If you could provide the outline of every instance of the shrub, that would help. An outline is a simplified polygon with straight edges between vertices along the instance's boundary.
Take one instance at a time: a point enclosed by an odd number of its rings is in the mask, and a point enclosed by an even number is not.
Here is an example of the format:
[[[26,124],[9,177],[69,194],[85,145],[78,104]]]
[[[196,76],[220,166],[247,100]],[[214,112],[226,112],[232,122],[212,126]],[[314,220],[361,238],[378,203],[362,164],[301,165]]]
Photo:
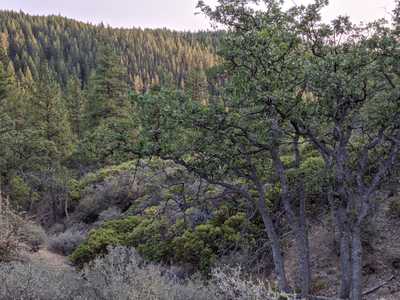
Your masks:
[[[51,236],[48,243],[48,249],[53,252],[64,255],[69,255],[85,240],[86,236],[86,231],[78,226],[75,226],[68,229],[64,232]]]
[[[72,271],[61,269],[51,268],[45,265],[32,264],[10,263],[8,264],[0,264],[0,283],[1,281],[0,296],[0,300],[19,299],[33,299],[46,300],[57,299],[64,300],[77,299],[76,296],[83,293],[84,286],[80,276]]]
[[[261,299],[272,300],[276,299],[281,300],[290,300],[299,299],[294,296],[280,293],[271,288],[270,284],[261,280],[246,278],[246,274],[243,273],[240,267],[226,267],[212,270],[212,285],[217,292],[217,293],[221,298],[217,299],[257,300],[263,300]]]
[[[184,281],[177,280],[170,270],[157,265],[145,263],[137,253],[132,249],[121,247],[118,247],[108,250],[109,254],[105,258],[96,260],[84,270],[84,276],[87,280],[90,287],[90,292],[89,299],[95,299],[91,297],[103,299],[139,299],[148,300],[152,299],[163,300],[184,300],[188,299],[199,300],[271,300],[277,299],[282,300],[296,299],[288,295],[284,295],[272,290],[272,288],[266,283],[261,281],[246,279],[240,268],[231,268],[217,269],[212,272],[212,279],[207,283],[195,278]]]
[[[121,215],[122,213],[120,208],[113,206],[109,208],[100,213],[98,219],[101,222],[109,221],[121,217]]]
[[[84,270],[84,275],[87,280],[90,287],[90,291],[89,299],[155,299],[166,300],[173,299],[177,300],[196,299],[203,300],[210,299],[217,299],[214,291],[202,284],[193,282],[187,283],[181,283],[175,280],[173,276],[167,276],[168,272],[159,266],[145,263],[134,250],[122,247],[118,247],[113,249],[109,249],[109,253],[104,259],[97,259]]]
[[[0,292],[0,300],[17,299],[38,299],[42,300],[59,299],[93,300],[97,299],[150,300],[185,300],[189,299],[198,300],[274,300],[295,299],[287,295],[282,295],[272,290],[267,283],[257,280],[253,281],[242,273],[240,268],[222,268],[212,271],[212,279],[207,283],[195,278],[183,281],[177,279],[171,270],[157,265],[147,263],[132,249],[124,247],[108,248],[108,254],[103,258],[97,258],[79,274],[69,269],[61,269],[53,268],[43,265],[30,264],[24,265],[19,263],[5,264],[0,264],[0,281],[2,285]]]
[[[98,256],[106,254],[108,246],[126,245],[127,244],[126,240],[128,235],[135,227],[139,225],[141,221],[141,217],[132,216],[124,219],[109,221],[99,228],[90,232],[85,242],[84,242],[76,248],[70,256],[70,260],[79,267],[82,268],[86,264]]]
[[[13,201],[14,207],[18,209],[23,209],[27,208],[27,206],[31,199],[30,199],[32,192],[30,188],[20,176],[15,176],[11,178],[10,183],[11,197]]]
[[[132,216],[122,219],[105,222],[100,228],[91,231],[86,241],[75,250],[70,257],[71,261],[80,267],[97,257],[106,254],[108,246],[126,246],[135,248],[142,257],[152,262],[173,263],[179,265],[190,265],[192,270],[199,270],[205,275],[209,274],[217,259],[235,249],[237,251],[243,248],[249,249],[254,243],[256,233],[261,232],[255,225],[247,222],[244,213],[238,213],[230,217],[224,217],[219,216],[214,220],[198,225],[193,229],[187,228],[182,219],[172,223],[165,217],[150,214],[149,211],[157,209],[153,207],[147,210],[147,216]]]
[[[21,227],[19,231],[19,237],[20,241],[26,244],[30,247],[32,251],[36,251],[40,248],[39,247],[47,243],[47,235],[43,228],[39,225],[36,224],[32,222],[25,222]]]
[[[1,191],[0,192],[0,249],[0,262],[8,261],[14,257],[17,253],[18,248],[19,244],[19,239],[18,232],[23,225],[23,219],[13,212],[11,208],[9,203],[8,198],[3,198]]]

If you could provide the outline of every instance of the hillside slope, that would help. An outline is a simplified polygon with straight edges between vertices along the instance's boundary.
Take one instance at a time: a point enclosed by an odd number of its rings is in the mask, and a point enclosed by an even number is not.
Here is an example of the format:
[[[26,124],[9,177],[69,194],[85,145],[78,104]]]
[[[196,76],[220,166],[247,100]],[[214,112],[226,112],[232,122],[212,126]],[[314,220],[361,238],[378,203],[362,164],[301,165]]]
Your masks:
[[[184,32],[178,32],[165,29],[154,30],[137,28],[129,29],[115,29],[101,25],[97,26],[57,16],[31,16],[22,12],[0,11],[0,34],[2,46],[8,50],[13,66],[20,79],[29,78],[37,79],[41,64],[47,62],[56,75],[63,86],[72,75],[76,76],[86,83],[97,64],[97,52],[101,43],[110,44],[120,52],[124,64],[128,65],[129,79],[132,85],[138,90],[160,82],[160,77],[171,77],[177,85],[182,86],[185,78],[192,69],[204,70],[216,63],[215,49],[219,33],[203,32],[196,33]]]

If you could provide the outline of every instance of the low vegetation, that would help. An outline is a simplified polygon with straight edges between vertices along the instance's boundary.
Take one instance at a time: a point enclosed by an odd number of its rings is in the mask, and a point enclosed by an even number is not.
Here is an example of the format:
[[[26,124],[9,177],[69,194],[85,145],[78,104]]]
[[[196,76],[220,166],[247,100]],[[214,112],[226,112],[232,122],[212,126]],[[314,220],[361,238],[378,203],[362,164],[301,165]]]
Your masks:
[[[51,268],[44,265],[35,265],[15,263],[4,264],[0,265],[0,280],[2,284],[0,291],[0,299],[41,299],[46,300],[55,299],[82,299],[91,300],[97,299],[156,300],[184,300],[188,299],[211,300],[226,300],[230,299],[247,300],[273,300],[294,299],[294,297],[276,292],[265,282],[249,280],[239,269],[229,269],[225,270],[217,269],[212,272],[212,278],[206,285],[202,280],[190,279],[182,280],[178,279],[171,269],[165,268],[144,262],[132,249],[122,247],[108,248],[108,253],[105,257],[96,259],[79,274],[69,270]]]

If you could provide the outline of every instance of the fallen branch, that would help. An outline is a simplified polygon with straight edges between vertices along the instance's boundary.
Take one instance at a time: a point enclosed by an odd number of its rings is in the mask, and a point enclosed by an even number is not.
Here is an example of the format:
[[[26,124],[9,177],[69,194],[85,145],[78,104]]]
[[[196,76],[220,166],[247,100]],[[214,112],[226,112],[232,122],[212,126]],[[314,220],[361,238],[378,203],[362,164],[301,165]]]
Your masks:
[[[387,284],[395,278],[395,277],[393,274],[388,280],[368,290],[362,293],[364,294],[361,295],[365,296],[369,294],[373,293],[379,289]]]

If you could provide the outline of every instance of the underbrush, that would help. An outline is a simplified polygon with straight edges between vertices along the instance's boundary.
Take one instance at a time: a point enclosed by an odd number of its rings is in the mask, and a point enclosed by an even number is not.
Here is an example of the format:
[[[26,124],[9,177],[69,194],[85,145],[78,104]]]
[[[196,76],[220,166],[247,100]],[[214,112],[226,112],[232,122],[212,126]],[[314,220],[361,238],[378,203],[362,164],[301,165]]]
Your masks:
[[[43,228],[32,222],[26,220],[14,212],[7,197],[3,197],[0,190],[0,262],[6,262],[18,257],[19,251],[22,245],[29,247],[29,250],[33,251],[37,251],[39,247],[47,242],[47,236]]]
[[[210,281],[206,283],[194,277],[190,280],[179,280],[169,268],[147,263],[140,258],[134,250],[124,247],[108,248],[109,254],[102,258],[98,258],[84,268],[81,273],[77,273],[70,269],[53,269],[44,265],[12,263],[0,264],[0,281],[2,285],[0,292],[0,299],[37,299],[41,300],[60,299],[66,299],[89,300],[94,299],[149,300],[184,300],[188,299],[203,300],[229,300],[233,299],[244,300],[275,300],[294,299],[293,297],[275,292],[267,283],[246,278],[239,268],[217,269],[213,270]]]
[[[48,244],[48,249],[53,252],[63,255],[70,255],[85,239],[87,234],[85,229],[78,224],[70,228],[63,232],[56,234],[52,235],[49,239]]]
[[[81,268],[95,258],[107,254],[107,246],[125,246],[135,248],[142,257],[151,262],[184,266],[187,272],[200,271],[203,275],[208,276],[210,271],[215,265],[216,261],[220,260],[222,256],[235,250],[236,252],[248,250],[253,254],[257,247],[255,243],[261,231],[257,226],[246,221],[246,215],[239,212],[231,215],[222,208],[215,210],[215,216],[208,222],[191,227],[182,219],[178,219],[174,222],[164,216],[160,216],[157,212],[162,209],[154,207],[147,210],[147,216],[132,216],[107,222],[100,227],[91,231],[86,240],[69,256],[72,263]],[[154,210],[153,215],[149,212]]]

